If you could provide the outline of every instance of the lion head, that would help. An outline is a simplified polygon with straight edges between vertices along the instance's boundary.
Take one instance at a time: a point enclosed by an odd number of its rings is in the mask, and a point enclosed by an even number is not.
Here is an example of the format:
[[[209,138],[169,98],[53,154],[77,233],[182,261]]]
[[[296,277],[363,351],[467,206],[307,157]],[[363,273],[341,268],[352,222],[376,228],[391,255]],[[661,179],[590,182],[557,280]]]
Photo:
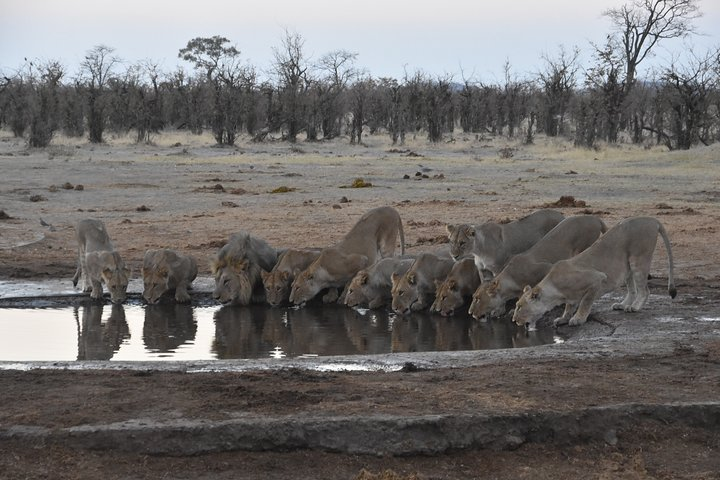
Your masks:
[[[533,330],[537,321],[543,314],[549,310],[543,297],[543,292],[540,286],[531,287],[526,285],[522,295],[516,303],[513,320],[518,326],[526,326],[530,329]]]
[[[498,292],[498,281],[495,279],[490,282],[480,285],[473,295],[471,304],[468,313],[476,319],[480,320],[487,315],[494,316],[500,316],[506,313],[505,304],[500,296]]]
[[[272,306],[278,306],[283,304],[288,301],[290,294],[290,289],[292,278],[290,272],[274,270],[270,272],[260,271],[265,291],[266,301]]]
[[[457,281],[453,279],[448,279],[444,282],[436,281],[435,283],[437,289],[436,298],[430,309],[431,311],[439,313],[444,316],[453,316],[455,308],[462,306],[464,300],[459,288]]]
[[[316,269],[312,265],[307,269],[301,272],[292,282],[289,300],[296,305],[301,305],[311,299],[320,292],[323,288],[316,274]]]
[[[154,304],[158,303],[161,297],[170,289],[169,284],[169,272],[167,268],[162,267],[155,269],[143,269],[143,279],[144,285],[143,296],[149,304]]]
[[[450,247],[450,255],[456,260],[464,256],[472,253],[475,240],[475,230],[471,225],[464,224],[456,226],[450,225],[446,226]]]
[[[215,277],[215,289],[213,293],[213,297],[224,305],[249,305],[252,301],[253,291],[255,286],[260,279],[260,267],[256,264],[245,258],[241,259],[225,258],[214,262],[210,267]]]
[[[130,271],[126,267],[118,252],[112,251],[97,252],[97,260],[101,279],[108,289],[110,294],[112,303],[118,304],[124,302],[126,298],[126,294],[129,281]]]
[[[394,272],[391,277],[392,283],[392,310],[398,314],[406,314],[412,311],[417,311],[422,309],[422,305],[420,301],[417,283],[417,277],[415,272],[411,271],[401,276]]]
[[[367,298],[364,290],[364,286],[367,285],[369,278],[369,273],[365,270],[360,270],[353,278],[346,289],[345,304],[350,307],[355,307],[367,302]]]

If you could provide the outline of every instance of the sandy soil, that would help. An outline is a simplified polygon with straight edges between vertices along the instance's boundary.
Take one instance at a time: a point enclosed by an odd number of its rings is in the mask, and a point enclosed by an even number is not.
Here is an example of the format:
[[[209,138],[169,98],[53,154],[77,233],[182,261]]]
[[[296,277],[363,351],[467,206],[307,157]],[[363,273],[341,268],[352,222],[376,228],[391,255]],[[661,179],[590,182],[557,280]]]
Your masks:
[[[369,137],[364,146],[349,146],[347,142],[239,144],[238,148],[215,148],[209,138],[173,133],[158,136],[154,145],[136,145],[122,137],[97,147],[64,138],[48,150],[28,150],[4,131],[0,135],[0,208],[8,218],[0,219],[0,278],[70,278],[75,268],[74,222],[90,216],[104,220],[115,244],[137,276],[144,250],[155,247],[172,247],[195,255],[205,276],[210,258],[233,231],[246,229],[280,247],[323,246],[337,241],[368,208],[392,204],[403,217],[408,251],[419,252],[444,241],[445,224],[514,219],[568,195],[579,202],[558,208],[567,214],[596,213],[610,225],[634,214],[658,216],[670,233],[676,264],[676,277],[681,297],[699,289],[717,305],[719,294],[720,147],[714,146],[681,153],[620,145],[593,151],[577,150],[562,142],[541,139],[532,147],[503,140],[456,136],[455,141],[436,146],[416,138],[404,147],[392,147],[385,137]],[[710,342],[658,356],[642,355],[592,359],[581,363],[561,360],[494,364],[482,367],[374,374],[317,374],[300,371],[208,374],[46,371],[0,371],[0,424],[61,427],[141,418],[144,414],[208,418],[234,412],[302,414],[319,410],[345,414],[379,412],[416,414],[446,412],[511,412],[631,403],[718,401],[719,344]],[[254,453],[238,452],[182,458],[155,457],[115,452],[91,452],[5,440],[0,451],[0,478],[324,478],[397,478],[500,478],[720,478],[718,431],[658,424],[619,433],[620,442],[525,444],[513,452],[467,451],[432,457],[371,457],[311,451]],[[653,263],[654,293],[662,294],[667,262],[660,244]],[[372,184],[370,188],[347,188],[359,177]],[[506,146],[513,150],[509,159],[499,154]]]

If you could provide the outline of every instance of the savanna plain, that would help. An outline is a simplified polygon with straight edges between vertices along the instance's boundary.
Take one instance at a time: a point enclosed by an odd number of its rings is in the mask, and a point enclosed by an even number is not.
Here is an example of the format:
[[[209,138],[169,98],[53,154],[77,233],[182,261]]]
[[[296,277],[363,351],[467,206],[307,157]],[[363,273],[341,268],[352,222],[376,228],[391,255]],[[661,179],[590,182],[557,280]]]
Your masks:
[[[716,404],[720,399],[720,145],[670,152],[660,146],[604,145],[594,150],[578,149],[566,140],[538,137],[533,145],[487,136],[457,135],[450,141],[432,145],[419,136],[398,147],[381,135],[366,136],[363,145],[349,145],[346,137],[326,142],[237,141],[237,147],[216,148],[210,136],[165,131],[150,144],[138,144],[122,136],[98,145],[60,137],[47,149],[30,149],[6,132],[0,132],[0,280],[72,278],[77,263],[73,225],[82,218],[103,219],[114,243],[137,278],[145,249],[171,247],[196,257],[202,276],[209,276],[210,259],[232,233],[245,229],[279,247],[322,247],[338,241],[367,209],[384,205],[394,206],[402,216],[408,253],[427,251],[446,241],[445,225],[513,220],[548,205],[568,215],[597,214],[610,226],[632,215],[656,216],[668,230],[674,254],[677,299],[667,297],[667,253],[659,243],[651,269],[651,297],[645,310],[637,314],[609,311],[609,301],[596,303],[587,325],[562,328],[566,343],[526,349],[528,353],[472,352],[436,361],[438,357],[407,356],[408,369],[368,373],[286,368],[195,373],[181,371],[97,369],[0,369],[0,425],[53,429],[110,424],[141,419],[186,419],[220,421],[241,416],[269,418],[465,415],[515,416],[543,412],[576,412],[585,408],[624,405]],[[425,455],[366,455],[322,449],[217,452],[191,455],[160,455],[114,449],[84,449],[4,435],[0,440],[0,478],[384,478],[518,478],[695,479],[720,478],[720,421],[716,414],[703,423],[646,419],[611,430],[602,438],[520,440],[495,448],[448,449]]]

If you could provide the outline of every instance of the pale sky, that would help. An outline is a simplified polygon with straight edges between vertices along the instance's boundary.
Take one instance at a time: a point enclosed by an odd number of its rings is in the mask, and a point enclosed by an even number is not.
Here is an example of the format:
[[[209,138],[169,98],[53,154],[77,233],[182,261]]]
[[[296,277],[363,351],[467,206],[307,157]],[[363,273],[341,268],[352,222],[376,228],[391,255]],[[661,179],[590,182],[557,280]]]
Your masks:
[[[57,60],[66,65],[69,77],[75,76],[84,54],[94,46],[102,44],[115,48],[114,54],[129,64],[146,59],[159,62],[163,71],[172,71],[181,62],[176,55],[193,37],[226,36],[240,51],[244,60],[256,67],[262,76],[272,63],[272,48],[280,45],[285,29],[303,36],[306,56],[315,61],[329,51],[342,49],[358,54],[356,65],[375,77],[389,76],[399,79],[418,70],[433,76],[453,75],[460,82],[463,76],[485,82],[499,81],[503,75],[503,65],[508,59],[516,76],[527,77],[542,68],[542,53],[555,57],[561,44],[569,51],[576,45],[582,50],[582,64],[587,66],[591,50],[589,42],[601,43],[611,28],[602,11],[624,4],[623,0],[508,0],[501,1],[463,0],[287,0],[261,1],[177,0],[171,1],[131,0],[0,0],[0,72],[12,74],[25,60]],[[720,0],[701,0],[700,6],[704,16],[695,22],[699,31],[706,34],[690,41],[699,53],[720,45]],[[656,50],[655,63],[668,64],[673,55],[687,52],[688,46],[676,40]]]

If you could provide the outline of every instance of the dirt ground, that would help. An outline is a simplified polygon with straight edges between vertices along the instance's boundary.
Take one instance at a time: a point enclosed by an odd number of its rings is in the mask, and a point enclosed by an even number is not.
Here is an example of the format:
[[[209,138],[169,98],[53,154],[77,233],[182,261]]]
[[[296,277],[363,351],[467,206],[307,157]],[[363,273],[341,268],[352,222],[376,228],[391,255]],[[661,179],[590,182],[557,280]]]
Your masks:
[[[402,147],[392,146],[386,137],[370,136],[362,146],[349,146],[346,139],[320,143],[240,142],[237,148],[215,148],[208,136],[195,137],[173,132],[157,136],[154,145],[137,145],[122,137],[97,146],[62,138],[47,150],[29,150],[6,132],[0,132],[0,279],[37,278],[71,278],[75,268],[74,222],[85,217],[103,219],[116,247],[137,276],[146,248],[173,247],[197,257],[202,275],[209,275],[209,260],[230,234],[243,228],[281,247],[324,246],[337,241],[367,209],[383,205],[395,206],[404,221],[407,251],[420,252],[445,241],[445,224],[511,220],[570,195],[576,200],[556,207],[567,215],[597,213],[610,225],[635,214],[655,216],[664,223],[671,237],[679,296],[667,315],[679,315],[694,294],[715,307],[720,303],[720,146],[712,146],[685,152],[621,145],[586,152],[556,140],[537,139],[536,145],[526,146],[500,139],[460,135],[443,145],[431,145],[419,138]],[[371,374],[292,370],[191,374],[176,372],[38,370],[0,370],[0,426],[22,425],[54,428],[108,423],[145,417],[225,419],[237,414],[270,415],[462,414],[469,413],[508,414],[537,411],[568,411],[594,405],[720,401],[720,343],[715,339],[691,343],[680,338],[672,353],[564,359],[498,361],[480,367],[435,369]],[[450,452],[439,456],[377,457],[308,450],[281,452],[226,452],[187,457],[151,456],[111,451],[88,451],[8,439],[0,440],[0,478],[555,478],[720,478],[720,437],[717,430],[647,421],[606,441],[526,443],[511,451],[478,450]],[[652,268],[654,294],[662,295],[667,275],[666,252],[658,244]],[[359,177],[372,187],[350,188]]]

